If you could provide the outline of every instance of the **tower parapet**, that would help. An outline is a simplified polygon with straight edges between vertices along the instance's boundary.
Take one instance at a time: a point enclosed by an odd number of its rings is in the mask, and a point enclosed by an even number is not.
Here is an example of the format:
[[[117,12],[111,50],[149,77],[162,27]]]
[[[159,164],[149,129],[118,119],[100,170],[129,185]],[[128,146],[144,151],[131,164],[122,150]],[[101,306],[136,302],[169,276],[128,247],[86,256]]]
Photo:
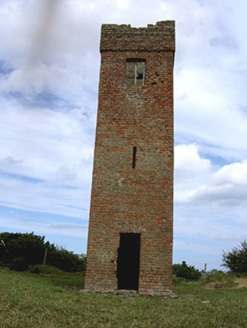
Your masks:
[[[158,22],[154,25],[149,24],[146,28],[136,28],[129,25],[103,24],[101,31],[101,37],[100,50],[101,52],[106,51],[175,51],[175,21],[162,21]]]

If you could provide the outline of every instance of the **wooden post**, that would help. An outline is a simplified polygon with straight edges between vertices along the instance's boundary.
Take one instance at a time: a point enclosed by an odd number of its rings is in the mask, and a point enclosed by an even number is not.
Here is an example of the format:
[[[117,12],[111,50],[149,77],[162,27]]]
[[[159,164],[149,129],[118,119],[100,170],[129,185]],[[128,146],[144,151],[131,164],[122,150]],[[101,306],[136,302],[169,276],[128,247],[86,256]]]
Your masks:
[[[45,251],[44,256],[43,265],[45,265],[47,256],[48,248],[46,248]]]

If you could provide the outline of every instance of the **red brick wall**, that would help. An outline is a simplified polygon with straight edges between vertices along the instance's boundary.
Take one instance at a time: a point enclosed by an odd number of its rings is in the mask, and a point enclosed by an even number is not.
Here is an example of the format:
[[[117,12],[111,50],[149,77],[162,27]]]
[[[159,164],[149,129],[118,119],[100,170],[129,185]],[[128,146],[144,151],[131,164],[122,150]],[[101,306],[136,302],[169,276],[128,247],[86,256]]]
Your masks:
[[[103,25],[101,37],[101,63],[98,110],[94,162],[88,243],[86,279],[85,288],[91,290],[97,290],[101,291],[117,289],[117,259],[119,243],[119,235],[124,232],[141,233],[139,288],[139,294],[151,294],[162,295],[166,293],[166,289],[171,289],[172,281],[173,200],[173,67],[175,44],[175,28],[173,20],[150,25],[146,28],[132,28],[128,25]],[[141,85],[126,86],[126,61],[130,58],[141,58],[146,60],[145,84]],[[133,147],[137,147],[136,168],[132,168]]]

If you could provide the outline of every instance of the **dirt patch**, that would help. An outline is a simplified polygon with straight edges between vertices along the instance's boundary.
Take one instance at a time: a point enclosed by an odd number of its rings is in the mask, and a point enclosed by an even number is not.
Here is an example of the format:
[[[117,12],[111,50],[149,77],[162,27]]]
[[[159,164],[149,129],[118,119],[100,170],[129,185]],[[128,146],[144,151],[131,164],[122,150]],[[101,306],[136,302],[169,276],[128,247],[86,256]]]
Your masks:
[[[235,281],[237,284],[238,285],[234,288],[240,289],[238,288],[247,288],[247,278],[236,278]]]
[[[211,282],[203,286],[203,288],[208,289],[215,289],[217,284],[216,282]]]
[[[221,281],[217,281],[211,282],[203,286],[203,288],[208,289],[228,288],[234,289],[247,288],[247,278],[236,278],[234,281],[235,285],[230,287],[228,286],[227,285],[227,281],[223,280]]]

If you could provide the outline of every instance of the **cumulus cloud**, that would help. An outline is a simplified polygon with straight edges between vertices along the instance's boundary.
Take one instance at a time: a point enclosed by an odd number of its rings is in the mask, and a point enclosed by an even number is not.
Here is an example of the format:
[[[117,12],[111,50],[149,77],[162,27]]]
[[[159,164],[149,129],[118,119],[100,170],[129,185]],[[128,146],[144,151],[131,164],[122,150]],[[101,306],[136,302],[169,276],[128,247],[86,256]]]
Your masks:
[[[241,163],[236,163],[222,167],[219,171],[214,174],[211,179],[211,183],[209,185],[205,185],[195,191],[192,197],[192,201],[199,202],[208,202],[212,203],[217,202],[223,205],[230,206],[236,205],[247,204],[246,194],[247,184],[247,162]]]
[[[245,218],[247,209],[246,192],[247,186],[246,173],[246,161],[232,163],[223,165],[215,165],[208,159],[203,158],[199,151],[199,146],[194,144],[180,145],[175,148],[175,208],[174,216],[175,246],[175,258],[179,258],[180,262],[185,258],[180,254],[186,254],[188,260],[191,264],[202,265],[201,260],[202,252],[204,255],[204,261],[209,263],[209,268],[214,268],[217,263],[221,263],[222,249],[227,250],[246,238],[246,233],[247,223]],[[193,168],[190,172],[190,167]]]
[[[247,117],[242,111],[243,104],[242,101],[238,105],[235,100],[239,98],[238,91],[231,87],[232,79],[229,74],[221,73],[203,68],[195,70],[184,70],[179,73],[177,77],[177,91],[176,106],[177,111],[175,112],[177,125],[176,129],[179,143],[184,138],[191,140],[198,140],[203,146],[203,150],[212,154],[224,157],[230,160],[241,160],[243,155],[247,156],[244,138],[247,138],[247,132],[246,127],[247,121]],[[233,78],[237,86],[245,83],[242,75]]]
[[[211,205],[217,203],[218,205],[231,206],[241,205],[247,204],[246,196],[247,182],[247,165],[246,161],[241,163],[234,163],[229,165],[225,165],[212,175],[208,175],[202,185],[196,188],[188,189],[177,189],[175,197],[177,204],[183,203],[198,204],[210,203]],[[196,186],[197,180],[195,176],[194,186]]]
[[[216,173],[214,175],[212,180],[214,185],[220,185],[229,184],[242,185],[247,186],[247,161],[242,161],[244,162],[230,164],[223,167]]]
[[[198,147],[196,144],[192,144],[186,145],[182,144],[175,147],[175,180],[177,184],[184,182],[184,180],[195,178],[202,175],[209,174],[211,169],[210,160],[201,158],[198,151]]]

